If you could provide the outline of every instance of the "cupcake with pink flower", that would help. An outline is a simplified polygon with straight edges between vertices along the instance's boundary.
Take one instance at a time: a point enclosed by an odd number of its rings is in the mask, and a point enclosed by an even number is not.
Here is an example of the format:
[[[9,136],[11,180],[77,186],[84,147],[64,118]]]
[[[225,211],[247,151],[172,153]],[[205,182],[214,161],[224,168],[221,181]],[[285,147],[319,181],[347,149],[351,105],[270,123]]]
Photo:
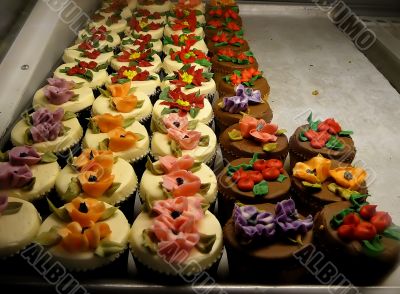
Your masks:
[[[149,271],[159,273],[170,276],[192,276],[211,268],[219,259],[221,255],[223,246],[222,237],[222,229],[216,217],[210,212],[204,209],[202,205],[202,198],[198,197],[188,197],[182,196],[179,197],[156,201],[150,206],[146,206],[143,212],[139,214],[132,226],[130,233],[129,240],[131,251],[140,270],[144,273]]]

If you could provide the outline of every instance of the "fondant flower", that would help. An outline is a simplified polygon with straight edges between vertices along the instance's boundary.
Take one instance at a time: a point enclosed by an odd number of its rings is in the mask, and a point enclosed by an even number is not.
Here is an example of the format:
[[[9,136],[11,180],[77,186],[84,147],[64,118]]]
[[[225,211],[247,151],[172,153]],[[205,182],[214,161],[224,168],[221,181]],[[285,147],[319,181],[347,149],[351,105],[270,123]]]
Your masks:
[[[108,132],[109,140],[109,144],[108,146],[111,151],[116,152],[124,151],[134,147],[139,138],[138,137],[135,133],[128,131],[127,131],[121,127],[117,127]]]
[[[176,79],[172,80],[171,83],[172,84],[176,85],[178,87],[186,87],[186,88],[190,86],[195,87],[193,86],[199,87],[203,84],[202,83],[207,81],[203,74],[204,70],[203,68],[196,69],[196,67],[192,65],[185,70],[182,69],[178,71],[174,72]]]
[[[250,130],[250,136],[254,138],[256,140],[262,143],[275,142],[276,142],[277,138],[275,134],[278,129],[278,125],[274,124],[267,123],[262,119],[261,119],[257,121],[257,125],[255,129]]]
[[[134,66],[123,66],[119,68],[119,69],[116,73],[112,74],[111,80],[114,85],[116,83],[123,84],[130,81],[145,81],[149,79],[151,77],[149,71],[145,70],[142,70],[141,68]]]
[[[300,234],[304,234],[312,228],[313,224],[313,220],[311,215],[309,215],[304,219],[300,219],[298,215],[297,211],[295,207],[295,203],[292,199],[288,199],[277,203],[275,209],[275,221],[276,225],[284,234],[295,235]]]
[[[125,113],[129,112],[136,108],[138,102],[137,97],[133,94],[129,94],[130,90],[131,84],[130,82],[127,82],[123,84],[116,84],[108,85],[108,88],[111,93],[112,97],[112,101],[117,111]]]
[[[314,157],[309,160],[305,162],[297,162],[293,169],[293,175],[298,178],[313,184],[325,182],[324,181],[330,176],[331,160],[325,158],[319,154],[318,156]]]
[[[13,148],[8,152],[9,162],[13,165],[34,165],[40,162],[41,158],[40,156],[34,148],[30,146],[18,146]]]
[[[114,180],[114,175],[111,174],[111,169],[107,166],[108,167],[102,166],[98,161],[92,161],[83,168],[78,176],[78,179],[81,185],[82,189],[88,196],[96,198],[101,197],[111,186]]]
[[[180,170],[189,170],[194,164],[194,159],[189,155],[185,155],[179,158],[169,155],[165,155],[167,156],[160,157],[159,160],[161,167],[165,173],[169,173]]]
[[[310,144],[313,148],[320,149],[324,147],[330,138],[331,136],[327,131],[323,131],[317,132],[311,129],[307,130],[309,131],[304,132],[304,136],[310,141]]]
[[[198,145],[201,137],[201,133],[197,131],[193,131],[191,130],[187,131],[183,131],[175,128],[171,128],[169,129],[168,130],[168,137],[178,143],[181,149],[184,150],[191,150],[195,149]]]
[[[163,180],[162,185],[167,191],[171,192],[174,197],[185,196],[193,196],[199,192],[201,184],[200,178],[188,171],[184,170],[178,170],[163,176]]]
[[[72,220],[79,223],[83,227],[88,227],[97,222],[102,216],[105,210],[105,206],[104,202],[96,200],[96,199],[76,197],[71,202],[66,204],[65,207],[68,213]]]
[[[160,28],[162,24],[150,21],[150,19],[148,18],[143,18],[139,20],[134,17],[132,17],[130,21],[128,23],[129,27],[137,33],[143,32],[147,32],[151,30],[156,30]]]
[[[74,92],[70,90],[74,87],[74,86],[70,84],[70,83],[63,79],[47,79],[50,80],[54,80],[51,82],[55,85],[48,84],[43,90],[45,96],[49,102],[50,103],[56,105],[60,105],[67,102],[74,96]],[[59,81],[53,81],[55,80],[61,80]]]
[[[367,174],[365,170],[361,168],[348,166],[350,167],[339,167],[330,171],[330,175],[334,179],[336,183],[344,188],[354,190],[358,190],[361,186],[365,184],[365,180],[367,176]]]
[[[336,122],[333,118],[329,118],[319,124],[318,127],[318,131],[326,131],[331,134],[334,135],[339,134],[337,133],[341,132],[341,127],[338,122]]]
[[[169,37],[164,35],[164,39],[163,44],[165,45],[170,44],[181,47],[186,46],[186,47],[190,47],[192,46],[202,38],[193,34],[184,34],[176,35],[178,34],[173,34]]]
[[[62,89],[66,89],[70,90],[74,88],[75,86],[75,82],[71,81],[68,81],[62,78],[48,78],[47,81],[49,85],[54,87]]]
[[[248,242],[254,241],[258,239],[263,239],[268,240],[273,238],[275,234],[275,226],[274,217],[271,213],[267,212],[258,211],[255,206],[238,206],[236,203],[233,212],[233,219],[235,227],[235,232],[241,237]]]
[[[123,50],[121,55],[119,55],[118,54],[117,61],[122,62],[129,62],[130,66],[134,65],[142,67],[147,67],[152,66],[152,61],[154,61],[153,54],[155,53],[150,49],[143,51],[142,51],[131,49],[127,50]]]
[[[174,109],[178,110],[178,114],[185,117],[188,112],[190,113],[191,109],[197,109],[199,110],[204,108],[204,95],[200,95],[197,93],[193,93],[187,94],[183,93],[180,88],[176,88],[173,90],[169,90],[167,99],[166,99],[159,104],[169,106],[170,109]]]
[[[190,232],[191,228],[191,224],[184,224],[186,219],[190,218],[192,223],[200,220],[204,217],[204,213],[201,207],[202,197],[176,197],[174,198],[170,198],[163,200],[158,200],[153,203],[152,212],[157,218],[168,224],[171,228],[178,229],[182,231]]]
[[[172,113],[162,119],[165,126],[167,129],[174,128],[181,130],[186,131],[188,126],[188,118],[185,116],[180,116],[180,115],[176,113]]]
[[[32,122],[32,126],[30,127],[30,131],[34,143],[38,143],[46,141],[52,141],[56,139],[59,135],[62,129],[62,123],[61,123],[64,113],[64,109],[60,108],[53,112],[45,108],[41,108],[31,114]]]
[[[246,88],[244,85],[240,84],[235,89],[237,95],[230,97],[224,97],[223,100],[222,110],[232,113],[238,113],[247,111],[249,103],[261,103],[262,101],[261,96],[261,92],[258,90],[254,90],[251,88]]]
[[[123,116],[121,114],[117,115],[113,115],[108,113],[104,113],[106,114],[98,115],[94,116],[93,119],[99,128],[102,133],[106,133],[116,128],[121,127],[123,126],[124,120]]]
[[[244,86],[250,87],[254,86],[255,81],[262,77],[262,72],[252,67],[252,68],[241,70],[243,71],[238,71],[236,70],[231,74],[223,77],[223,80],[228,83],[234,86],[241,84],[246,85]]]
[[[4,190],[8,189],[21,188],[30,183],[33,177],[32,171],[30,169],[27,165],[16,166],[12,165],[8,162],[4,163],[0,163],[0,189],[4,189]]]
[[[8,195],[4,193],[1,193],[0,196],[0,215],[1,217],[1,213],[7,208],[8,204]]]
[[[67,74],[69,76],[77,76],[88,81],[92,81],[93,79],[93,75],[92,70],[96,70],[96,69],[98,65],[95,61],[91,61],[88,63],[84,61],[80,61],[80,62],[72,67],[64,67],[66,68],[60,70],[60,72]]]
[[[196,30],[197,26],[197,21],[196,16],[194,11],[184,18],[180,18],[178,17],[176,18],[171,22],[169,24],[172,29],[172,30],[176,31],[181,30],[187,30],[191,32],[193,32]]]
[[[74,167],[75,167],[79,170],[81,170],[85,168],[89,163],[93,162],[93,161],[98,163],[102,166],[108,169],[109,172],[111,172],[111,169],[114,162],[113,154],[112,151],[108,150],[86,149],[84,149],[81,154],[77,157],[74,158],[73,163]]]
[[[249,115],[245,115],[240,119],[239,124],[239,126],[241,134],[243,138],[249,138],[251,137],[250,132],[251,130],[256,129],[258,121],[257,119]]]
[[[170,53],[171,60],[177,61],[177,62],[185,64],[196,63],[206,67],[210,66],[209,58],[205,53],[200,50],[196,49],[192,49],[187,46],[183,46],[179,51],[175,51],[171,50]]]

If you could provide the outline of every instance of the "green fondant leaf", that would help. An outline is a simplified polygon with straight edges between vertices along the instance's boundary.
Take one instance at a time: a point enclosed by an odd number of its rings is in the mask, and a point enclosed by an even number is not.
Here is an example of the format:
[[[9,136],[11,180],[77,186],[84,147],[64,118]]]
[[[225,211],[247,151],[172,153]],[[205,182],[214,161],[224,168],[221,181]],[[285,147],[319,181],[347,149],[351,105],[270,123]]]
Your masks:
[[[137,137],[138,139],[136,140],[140,141],[146,138],[145,137],[143,134],[138,133],[134,133]]]
[[[204,135],[203,137],[202,135],[199,141],[198,146],[205,147],[209,146],[210,140],[209,135]]]
[[[93,133],[94,134],[98,134],[100,133],[100,129],[97,124],[93,118],[89,119],[88,127]]]
[[[199,171],[201,168],[202,163],[201,161],[198,161],[194,162],[194,163],[190,170],[192,173]]]
[[[302,181],[302,185],[309,188],[320,189],[322,188],[322,185],[319,183],[313,183],[315,184],[306,181]]]
[[[63,118],[61,119],[64,121],[71,120],[69,119],[76,118],[76,114],[70,111],[66,111],[64,114]]]
[[[62,196],[62,199],[68,202],[69,202],[74,198],[80,194],[82,190],[81,186],[77,177],[73,177],[70,182],[66,191]]]
[[[164,172],[159,165],[152,162],[150,157],[148,156],[147,155],[146,169],[149,170],[152,174],[157,175],[163,175],[164,173]]]
[[[96,255],[101,257],[105,257],[121,252],[124,248],[124,246],[122,244],[112,241],[105,239],[101,241],[99,245],[96,249],[94,253]]]
[[[172,140],[170,143],[170,147],[173,155],[176,157],[181,157],[182,155],[182,151],[179,145],[175,140]]]
[[[143,105],[145,100],[138,100],[136,106],[136,108],[141,108]]]
[[[105,90],[101,88],[98,88],[98,89],[101,94],[102,95],[108,98],[112,97],[111,92],[109,90]]]
[[[79,98],[79,94],[74,94],[70,99],[69,101],[77,101]]]
[[[0,152],[0,162],[7,162],[9,159],[8,152]]]
[[[259,156],[259,154],[258,153],[254,153],[253,157],[252,158],[249,163],[251,165],[252,165],[258,160]]]
[[[108,219],[114,215],[118,209],[118,208],[113,206],[108,208],[103,212],[103,213],[99,220],[99,221],[103,221]]]
[[[84,84],[84,82],[77,82],[79,83],[75,83],[74,88],[74,89],[78,89],[82,87]]]
[[[172,113],[178,113],[179,111],[178,109],[174,108],[169,108],[165,107],[161,112],[161,115],[166,115]]]
[[[98,149],[101,150],[108,150],[109,142],[109,138],[106,138],[100,142],[98,146]]]
[[[276,180],[276,181],[281,183],[288,178],[283,174],[280,174]]]
[[[30,128],[27,128],[24,133],[24,138],[23,138],[25,146],[26,145],[31,145],[33,144],[33,140],[30,130]]]
[[[207,72],[203,72],[202,74],[205,79],[207,80],[211,80],[213,78],[214,74],[215,73]]]
[[[301,133],[300,131],[299,138],[302,142],[304,142],[308,141],[308,138],[303,134],[305,133],[303,130]]]
[[[188,128],[189,130],[193,130],[197,127],[198,123],[198,120],[192,120],[188,122]]]
[[[20,189],[23,191],[31,191],[33,188],[36,182],[36,178],[34,177],[33,177],[28,184],[27,184]]]
[[[353,134],[354,132],[350,130],[344,130],[338,133],[340,134],[337,135],[342,136],[349,136]]]
[[[379,236],[375,236],[375,238],[371,240],[362,240],[363,249],[366,254],[371,256],[375,256],[383,252],[384,248],[383,244],[381,242],[381,237]]]
[[[2,215],[10,215],[18,213],[22,207],[23,203],[21,202],[8,202],[7,206],[4,211],[0,213],[0,217]]]
[[[271,152],[275,150],[276,149],[278,144],[276,143],[268,143],[263,145],[263,150],[266,152]]]
[[[49,210],[53,213],[61,220],[66,222],[70,222],[71,220],[71,218],[68,212],[64,207],[62,208],[57,208],[48,198],[46,199],[49,207]]]
[[[104,196],[111,196],[121,185],[121,183],[114,182],[110,187],[104,194],[106,195]]]
[[[400,241],[400,227],[395,225],[392,225],[383,232],[383,236],[394,239]]]
[[[193,107],[195,108],[191,108],[189,112],[189,113],[192,118],[196,118],[196,117],[198,114],[200,110],[200,108],[198,107]]]
[[[344,148],[344,144],[338,139],[334,136],[331,136],[327,143],[325,145],[327,148],[335,150],[340,150]]]
[[[123,127],[123,128],[127,128],[132,125],[135,121],[135,118],[126,118],[125,120],[124,118]]]
[[[157,131],[167,135],[168,131],[163,122],[161,118],[159,119],[154,119],[151,121],[152,127],[151,129],[154,131]]]
[[[201,59],[197,60],[194,62],[200,65],[208,68],[209,67],[212,65],[211,62],[206,59]]]
[[[44,246],[52,246],[57,244],[61,241],[62,237],[58,234],[58,227],[53,226],[48,232],[43,232],[36,237],[35,242]]]
[[[228,136],[231,141],[238,141],[243,140],[243,139],[242,135],[240,131],[236,129],[234,129],[228,132]]]
[[[145,248],[152,254],[156,254],[158,249],[157,242],[157,238],[154,233],[154,232],[149,229],[145,229],[142,233],[142,243]]]
[[[114,40],[112,36],[111,35],[107,35],[106,40],[109,42],[113,42]]]
[[[335,229],[339,227],[343,222],[343,220],[347,214],[354,212],[354,209],[350,208],[346,208],[334,216],[330,222],[331,226]]]
[[[287,132],[287,130],[285,129],[278,129],[275,134],[276,135],[278,136],[283,134]]]
[[[328,185],[328,190],[343,198],[347,200],[349,200],[351,195],[360,194],[359,192],[348,189],[343,188],[339,186],[335,183],[332,183]]]
[[[57,157],[54,153],[50,152],[47,152],[43,154],[42,153],[40,163],[49,163],[56,162],[58,158]]]
[[[200,252],[204,254],[206,254],[210,252],[216,240],[216,236],[215,234],[211,235],[207,235],[202,233],[199,233],[200,237],[200,239],[198,243],[196,244],[195,248]]]
[[[269,190],[268,182],[264,180],[259,183],[255,185],[254,184],[253,190],[253,194],[256,196],[263,196],[268,194]]]
[[[202,183],[200,187],[199,193],[203,195],[207,194],[211,186],[211,183]]]
[[[166,87],[164,88],[163,88],[159,96],[160,101],[161,100],[170,101],[172,100],[168,97],[168,95],[170,88],[171,87]]]
[[[318,131],[318,125],[319,125],[321,121],[320,120],[314,121],[312,119],[312,112],[311,112],[307,119],[310,128],[315,131]]]

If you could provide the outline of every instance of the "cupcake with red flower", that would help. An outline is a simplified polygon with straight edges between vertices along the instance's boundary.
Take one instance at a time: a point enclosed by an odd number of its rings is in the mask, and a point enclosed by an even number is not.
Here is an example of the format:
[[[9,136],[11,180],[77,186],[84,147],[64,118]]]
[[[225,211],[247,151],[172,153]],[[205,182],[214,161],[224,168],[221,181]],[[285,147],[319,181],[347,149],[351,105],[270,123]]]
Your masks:
[[[239,14],[239,10],[238,6],[229,6],[225,7],[219,6],[212,6],[207,12],[206,17],[207,15],[207,20],[218,20],[231,21],[235,22],[239,25],[242,25],[242,20]]]
[[[177,7],[176,7],[172,9],[171,10],[168,15],[168,19],[169,21],[180,20],[184,20],[190,18],[196,18],[196,20],[200,25],[204,25],[206,23],[204,14],[201,10],[193,9],[188,9]]]
[[[134,66],[138,67],[142,70],[145,70],[152,73],[158,73],[160,70],[162,65],[162,61],[155,51],[151,49],[144,50],[142,51],[140,47],[138,50],[129,49],[121,52],[115,56],[111,60],[111,66],[116,72],[123,66]]]
[[[176,51],[171,50],[168,54],[164,59],[163,63],[163,67],[164,71],[168,74],[177,71],[187,64],[193,64],[197,68],[202,68],[206,71],[210,71],[211,65],[210,59],[205,53],[200,50],[186,46],[185,46]]]
[[[177,34],[173,34],[170,36],[164,36],[163,41],[163,51],[167,56],[171,50],[174,51],[178,51],[183,47],[190,47],[190,48],[199,50],[205,53],[206,54],[208,53],[208,49],[203,38],[194,34],[187,34],[183,33],[179,35]]]
[[[180,157],[187,155],[189,155],[196,161],[204,162],[210,166],[212,165],[215,157],[217,140],[214,131],[209,127],[203,123],[193,120],[189,121],[186,116],[181,116],[177,113],[171,113],[164,116],[160,120],[153,121],[152,126],[154,132],[151,141],[151,155],[157,160],[161,157],[169,155]]]
[[[64,53],[62,58],[65,63],[72,63],[78,60],[83,61],[88,63],[94,61],[99,64],[109,64],[110,60],[114,54],[114,48],[107,45],[101,48],[98,42],[84,41],[82,43],[74,45],[64,50]]]
[[[235,203],[238,202],[248,205],[252,204],[271,203],[275,203],[289,197],[291,182],[288,173],[284,170],[282,161],[278,159],[259,159],[259,156],[256,152],[253,158],[243,158],[232,160],[222,172],[218,182],[219,200],[221,204],[219,207],[219,216],[223,223],[231,216]]]
[[[268,123],[263,119],[257,119],[249,115],[244,115],[239,122],[228,127],[220,136],[219,140],[223,156],[226,160],[231,161],[235,159],[250,157],[255,153],[259,154],[259,157],[263,159],[279,159],[284,163],[288,153],[288,140],[285,134],[286,130],[278,128],[278,125],[272,123]]]
[[[92,15],[91,20],[88,25],[88,28],[91,29],[95,27],[103,26],[106,27],[107,31],[110,31],[118,34],[123,33],[127,26],[127,21],[123,18],[119,12],[113,12],[113,13],[105,15],[100,13],[96,13]]]
[[[207,20],[206,25],[204,28],[204,31],[207,38],[208,38],[221,31],[226,32],[232,34],[243,35],[243,33],[242,26],[236,22],[230,19],[225,20],[223,19],[214,18],[212,19]]]
[[[219,259],[222,253],[223,246],[222,241],[222,229],[216,217],[210,212],[202,209],[201,197],[188,197],[182,196],[179,197],[156,201],[150,206],[145,206],[144,211],[139,214],[132,226],[129,239],[130,247],[136,263],[143,275],[150,275],[153,277],[158,274],[167,275],[169,280],[174,277],[193,276],[197,275],[203,271],[211,268]],[[177,266],[182,270],[176,271]]]
[[[97,88],[102,86],[105,84],[108,75],[106,70],[107,68],[107,64],[99,64],[94,61],[87,62],[83,61],[79,61],[81,62],[68,63],[60,65],[54,72],[54,78],[58,78],[63,79],[77,83],[82,83],[82,84],[91,88]]]
[[[122,18],[127,19],[131,17],[132,16],[132,12],[136,5],[131,5],[137,2],[136,1],[118,0],[113,0],[108,3],[104,3],[100,9],[95,12],[106,17],[108,17],[114,14],[120,14]],[[135,2],[131,4],[127,2]]]
[[[170,36],[174,34],[178,35],[185,34],[193,34],[200,37],[204,38],[204,33],[202,25],[198,22],[195,14],[193,13],[192,13],[187,16],[182,18],[168,18],[167,23],[164,30],[164,36]]]
[[[182,117],[186,117],[190,121],[195,120],[208,125],[212,122],[213,116],[212,106],[209,101],[205,99],[205,95],[202,95],[197,92],[186,94],[179,88],[171,89],[167,87],[162,90],[158,101],[154,104],[152,116],[152,130],[155,124],[168,114],[175,113]]]
[[[207,43],[208,50],[214,54],[219,50],[223,48],[226,49],[230,49],[239,52],[244,52],[250,50],[249,45],[247,41],[241,35],[228,33],[229,32],[220,31],[213,34],[213,35],[208,38]]]
[[[180,70],[166,76],[163,81],[162,86],[163,88],[168,87],[172,90],[179,88],[181,89],[183,93],[187,94],[199,92],[200,95],[204,95],[209,101],[213,101],[216,90],[216,85],[213,79],[213,73],[205,72],[202,68],[197,69],[192,65],[188,64],[183,66]]]
[[[205,14],[206,8],[205,10],[205,5],[202,0],[178,0],[176,4],[175,2],[172,7],[172,10],[176,9],[185,10],[192,10],[202,12],[200,13]]]
[[[92,28],[87,27],[79,31],[78,36],[75,43],[77,46],[81,45],[81,48],[87,48],[89,43],[93,47],[98,44],[97,48],[101,49],[107,46],[113,48],[114,48],[120,44],[121,40],[118,34],[114,32],[109,31],[104,25],[102,25],[95,27],[90,27]],[[80,45],[85,42],[86,44]]]
[[[258,64],[251,51],[239,52],[232,49],[223,47],[219,49],[213,56],[211,60],[212,64],[212,71],[215,73],[228,74],[235,70],[242,71],[246,69],[253,69],[258,70]]]
[[[150,11],[150,13],[155,13],[157,12],[163,14],[167,13],[171,8],[172,4],[170,0],[138,0],[137,3],[137,10],[141,10],[144,9]]]
[[[131,34],[142,35],[147,35],[147,34],[151,35],[151,39],[153,39],[158,40],[162,38],[164,30],[164,24],[159,22],[155,22],[147,18],[141,18],[140,20],[135,17],[132,17],[129,21],[128,26],[125,31],[125,35],[128,36]]]
[[[308,124],[298,127],[290,139],[289,145],[290,159],[290,165],[292,169],[297,162],[309,160],[319,154],[320,154],[327,158],[350,164],[356,156],[356,150],[352,137],[353,131],[342,129],[342,125],[333,118],[328,118],[323,121],[319,120],[313,120],[311,112],[308,118],[307,117]]]
[[[157,54],[160,54],[163,50],[163,45],[161,40],[157,39],[152,39],[152,36],[149,34],[137,34],[133,33],[122,39],[121,43],[121,47],[120,45],[122,51],[127,50],[131,50],[142,51],[150,49],[154,50]]]
[[[151,12],[147,9],[136,9],[138,10],[134,11],[134,17],[139,21],[143,20],[158,23],[165,24],[167,18],[166,13],[155,12]]]

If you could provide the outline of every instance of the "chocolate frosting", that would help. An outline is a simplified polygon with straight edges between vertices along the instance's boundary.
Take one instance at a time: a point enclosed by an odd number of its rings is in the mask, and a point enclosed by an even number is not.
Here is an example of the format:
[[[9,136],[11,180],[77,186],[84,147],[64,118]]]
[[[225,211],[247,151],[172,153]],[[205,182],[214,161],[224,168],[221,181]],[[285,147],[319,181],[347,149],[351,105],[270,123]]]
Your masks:
[[[247,41],[245,40],[244,40],[245,42],[239,46],[226,45],[224,46],[214,46],[218,43],[216,42],[215,42],[210,39],[207,42],[207,47],[209,51],[210,52],[214,54],[220,49],[222,48],[227,49],[231,49],[237,52],[244,52],[249,50],[250,49]]]
[[[245,69],[253,68],[258,69],[258,64],[257,60],[254,60],[254,63],[250,64],[239,64],[228,61],[219,61],[218,59],[218,55],[216,54],[215,53],[211,60],[212,64],[212,72],[216,73],[229,74],[234,70],[238,70],[241,71]]]

